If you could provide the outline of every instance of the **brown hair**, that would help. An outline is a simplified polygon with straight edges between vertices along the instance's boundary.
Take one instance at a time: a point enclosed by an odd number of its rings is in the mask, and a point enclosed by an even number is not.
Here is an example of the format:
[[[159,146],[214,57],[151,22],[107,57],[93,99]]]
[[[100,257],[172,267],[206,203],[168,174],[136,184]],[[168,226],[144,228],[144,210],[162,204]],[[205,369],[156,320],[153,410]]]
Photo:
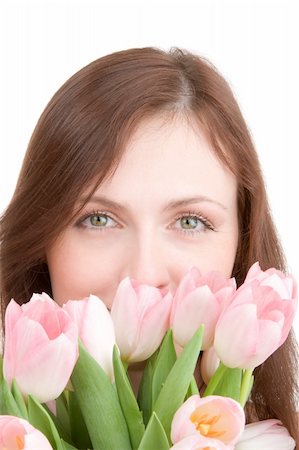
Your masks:
[[[12,201],[3,215],[1,226],[1,287],[2,313],[12,297],[21,304],[29,299],[32,293],[44,291],[52,295],[49,275],[45,257],[45,249],[73,219],[75,201],[86,186],[91,186],[90,195],[105,179],[113,174],[129,139],[136,127],[146,118],[162,112],[169,116],[179,114],[195,117],[208,134],[216,153],[223,163],[231,169],[238,181],[239,244],[233,272],[238,284],[242,283],[249,268],[256,260],[264,270],[272,266],[285,271],[284,259],[271,217],[258,159],[241,112],[227,83],[210,62],[187,51],[175,48],[167,52],[154,48],[138,48],[114,53],[96,60],[78,72],[65,83],[52,98],[39,120],[30,141]],[[291,334],[283,346],[255,371],[255,384],[252,395],[254,409],[247,412],[249,421],[275,417],[281,420],[293,436],[297,436],[297,422],[295,412],[296,392],[296,354],[295,341]]]

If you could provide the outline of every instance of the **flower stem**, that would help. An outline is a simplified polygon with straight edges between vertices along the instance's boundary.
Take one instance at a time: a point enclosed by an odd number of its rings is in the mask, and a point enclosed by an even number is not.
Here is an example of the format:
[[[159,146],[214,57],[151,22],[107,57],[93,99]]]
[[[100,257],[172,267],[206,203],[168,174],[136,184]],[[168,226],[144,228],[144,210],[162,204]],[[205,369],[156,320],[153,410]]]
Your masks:
[[[211,379],[206,388],[203,396],[206,397],[204,396],[212,395],[219,383],[223,375],[227,368],[223,363],[220,363],[219,367],[218,368]]]
[[[249,395],[252,388],[253,382],[253,378],[252,374],[253,370],[251,369],[246,369],[244,372],[242,379],[240,395],[240,403],[242,407],[244,407],[247,401]]]

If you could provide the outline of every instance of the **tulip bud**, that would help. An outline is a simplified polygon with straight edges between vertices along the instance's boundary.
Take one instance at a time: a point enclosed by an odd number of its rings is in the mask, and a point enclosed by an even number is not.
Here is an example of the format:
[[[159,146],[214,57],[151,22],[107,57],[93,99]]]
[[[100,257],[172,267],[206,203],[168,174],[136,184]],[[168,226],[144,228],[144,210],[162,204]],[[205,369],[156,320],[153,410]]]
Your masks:
[[[3,368],[4,377],[9,384],[15,379],[21,391],[25,395],[30,394],[34,396],[42,403],[55,399],[61,394],[67,384],[78,357],[78,328],[66,312],[53,301],[47,294],[43,293],[42,295],[34,294],[29,302],[20,306],[13,299],[8,305],[5,316],[5,326],[6,332],[4,349]]]
[[[205,384],[207,385],[219,366],[220,362],[220,361],[213,346],[208,349],[209,350],[204,351],[201,357],[200,364],[200,370],[201,376]]]
[[[203,276],[196,267],[193,267],[182,279],[175,293],[171,315],[170,324],[173,331],[175,342],[184,347],[203,323],[205,327],[203,337],[202,350],[208,349],[213,343],[215,327],[218,319],[222,311],[231,300],[236,288],[236,284],[234,279],[227,279],[219,272],[210,272]]]
[[[119,348],[122,359],[130,363],[147,360],[159,346],[169,326],[169,320],[172,298],[171,292],[163,293],[157,288],[139,283],[126,277],[119,285],[113,301],[111,312],[112,319],[114,323],[117,344]]]
[[[112,354],[113,356],[113,348],[115,344],[115,335],[113,323],[110,314],[102,300],[92,294],[88,298],[81,300],[69,300],[63,307],[78,326],[79,335],[84,345],[88,351],[103,369],[112,381],[114,377],[113,372]]]
[[[294,318],[297,304],[297,288],[295,280],[290,276],[286,276],[274,269],[263,272],[259,269],[258,262],[251,267],[244,283],[236,292],[232,302],[221,316],[216,326],[214,346],[218,356],[225,365],[232,368],[238,367],[251,370],[265,361],[286,340]]]

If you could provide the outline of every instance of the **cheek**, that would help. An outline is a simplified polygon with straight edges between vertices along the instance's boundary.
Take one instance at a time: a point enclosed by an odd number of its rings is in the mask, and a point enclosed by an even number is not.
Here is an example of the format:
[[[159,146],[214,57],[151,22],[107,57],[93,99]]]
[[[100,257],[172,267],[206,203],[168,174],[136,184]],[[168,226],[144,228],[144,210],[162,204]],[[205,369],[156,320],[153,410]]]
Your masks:
[[[210,271],[218,271],[222,273],[225,277],[230,278],[232,274],[237,248],[238,243],[237,238],[237,234],[233,235],[223,236],[218,236],[213,243],[210,242],[206,245],[201,246],[197,254],[193,254],[193,262],[199,269],[203,273]]]
[[[84,298],[92,294],[96,295],[102,299],[109,308],[110,308],[117,285],[115,266],[115,260],[112,255],[104,255],[100,252],[96,251],[85,251],[77,245],[61,245],[51,249],[47,254],[47,258],[54,300],[61,305],[70,299],[75,300]]]

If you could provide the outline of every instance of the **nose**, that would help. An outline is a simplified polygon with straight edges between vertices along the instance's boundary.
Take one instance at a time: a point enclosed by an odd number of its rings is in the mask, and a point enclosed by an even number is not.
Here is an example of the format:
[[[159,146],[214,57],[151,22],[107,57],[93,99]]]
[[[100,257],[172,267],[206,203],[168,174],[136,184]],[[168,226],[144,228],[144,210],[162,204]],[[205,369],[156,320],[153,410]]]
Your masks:
[[[167,250],[166,244],[162,242],[163,240],[152,234],[147,234],[145,237],[144,233],[142,237],[136,237],[130,245],[130,248],[127,255],[127,272],[125,276],[128,276],[136,280],[140,283],[150,285],[160,289],[163,293],[170,288],[171,281],[169,269],[170,267],[170,259]]]

